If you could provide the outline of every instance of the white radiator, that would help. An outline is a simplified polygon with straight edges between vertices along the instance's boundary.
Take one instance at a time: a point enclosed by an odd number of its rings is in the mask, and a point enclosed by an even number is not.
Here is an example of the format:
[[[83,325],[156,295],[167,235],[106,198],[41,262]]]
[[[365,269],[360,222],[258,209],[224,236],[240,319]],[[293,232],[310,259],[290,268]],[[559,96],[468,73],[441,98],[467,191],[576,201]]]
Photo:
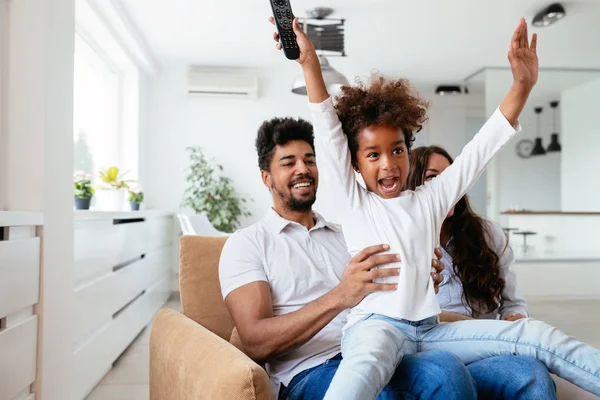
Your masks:
[[[2,357],[0,364],[0,400],[33,400],[35,397],[30,388],[36,379],[38,318],[35,314],[35,306],[39,301],[40,267],[40,239],[37,235],[37,227],[42,225],[41,213],[29,213],[0,212],[0,353]]]

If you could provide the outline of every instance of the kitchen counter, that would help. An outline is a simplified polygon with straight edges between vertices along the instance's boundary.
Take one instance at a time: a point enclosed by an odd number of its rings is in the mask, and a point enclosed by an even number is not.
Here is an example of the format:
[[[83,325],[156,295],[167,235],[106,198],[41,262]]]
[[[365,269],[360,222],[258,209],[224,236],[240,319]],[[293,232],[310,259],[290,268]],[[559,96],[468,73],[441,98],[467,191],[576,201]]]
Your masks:
[[[572,215],[595,216],[600,216],[600,212],[586,211],[534,211],[526,210],[518,211],[508,210],[501,213],[504,215]]]
[[[515,251],[515,261],[518,262],[570,262],[600,262],[600,252],[548,252],[547,253],[541,252],[532,252],[526,253]]]

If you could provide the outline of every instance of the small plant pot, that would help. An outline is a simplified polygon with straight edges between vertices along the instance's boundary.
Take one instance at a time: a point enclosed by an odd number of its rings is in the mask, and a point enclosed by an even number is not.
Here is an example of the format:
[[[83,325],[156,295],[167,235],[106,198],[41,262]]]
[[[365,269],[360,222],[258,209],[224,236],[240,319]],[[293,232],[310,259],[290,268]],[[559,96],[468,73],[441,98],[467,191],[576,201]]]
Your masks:
[[[130,206],[132,211],[139,211],[140,207],[140,203],[135,203],[137,202],[130,201]]]
[[[80,198],[74,197],[75,203],[75,209],[78,210],[89,210],[91,201],[91,198]]]

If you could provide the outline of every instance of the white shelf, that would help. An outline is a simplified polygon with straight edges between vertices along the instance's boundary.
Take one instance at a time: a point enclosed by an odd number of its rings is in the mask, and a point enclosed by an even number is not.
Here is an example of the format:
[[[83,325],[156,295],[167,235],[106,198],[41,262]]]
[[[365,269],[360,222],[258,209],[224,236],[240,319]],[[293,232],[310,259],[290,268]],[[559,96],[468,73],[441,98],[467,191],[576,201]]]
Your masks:
[[[43,224],[43,217],[41,212],[24,212],[4,211],[0,211],[0,227],[17,226],[37,226]]]
[[[123,219],[146,218],[152,218],[168,216],[172,216],[173,213],[157,210],[124,211],[107,211],[85,210],[74,210],[74,217],[76,221],[95,220]]]

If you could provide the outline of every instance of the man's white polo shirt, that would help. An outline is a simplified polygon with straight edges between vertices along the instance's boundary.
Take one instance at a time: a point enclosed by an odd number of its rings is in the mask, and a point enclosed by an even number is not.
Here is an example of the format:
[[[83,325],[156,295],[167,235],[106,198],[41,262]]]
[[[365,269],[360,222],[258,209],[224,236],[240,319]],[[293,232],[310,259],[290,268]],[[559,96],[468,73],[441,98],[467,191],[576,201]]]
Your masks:
[[[219,272],[223,298],[239,287],[257,281],[266,281],[271,289],[274,316],[281,315],[296,311],[308,303],[326,294],[341,282],[344,270],[350,259],[340,227],[327,221],[315,212],[316,224],[312,229],[308,230],[301,224],[283,219],[271,208],[266,216],[258,222],[235,233],[227,240],[220,259]],[[320,364],[339,353],[340,349],[342,329],[346,322],[347,313],[341,313],[307,343],[267,362],[266,367],[276,392],[280,383],[288,385],[292,378],[302,371]]]

